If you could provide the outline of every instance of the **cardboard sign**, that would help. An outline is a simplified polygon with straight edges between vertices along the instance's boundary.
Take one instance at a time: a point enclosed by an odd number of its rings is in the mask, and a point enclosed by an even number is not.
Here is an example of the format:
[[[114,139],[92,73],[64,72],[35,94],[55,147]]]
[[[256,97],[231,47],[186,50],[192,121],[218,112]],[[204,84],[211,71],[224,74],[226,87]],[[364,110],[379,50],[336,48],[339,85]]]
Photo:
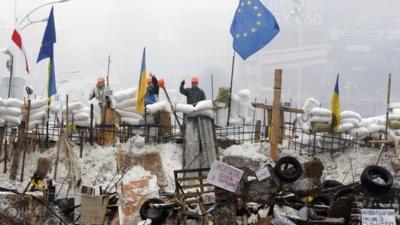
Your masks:
[[[259,169],[261,170],[256,171],[256,176],[259,182],[260,181],[264,180],[270,177],[271,175],[269,170],[268,167],[264,167],[264,168]]]
[[[275,218],[270,222],[274,225],[296,225],[296,224],[292,222],[292,221],[285,217],[279,216]]]
[[[216,199],[215,195],[216,194],[212,192],[210,193],[205,193],[201,195],[201,197],[203,201],[204,204],[206,205],[210,204],[214,204]]]
[[[361,213],[362,225],[377,225],[375,224],[384,225],[396,225],[395,210],[393,209],[361,209]]]
[[[231,192],[235,192],[244,172],[234,167],[219,161],[215,160],[212,165],[207,177],[207,181],[208,183],[213,185]]]

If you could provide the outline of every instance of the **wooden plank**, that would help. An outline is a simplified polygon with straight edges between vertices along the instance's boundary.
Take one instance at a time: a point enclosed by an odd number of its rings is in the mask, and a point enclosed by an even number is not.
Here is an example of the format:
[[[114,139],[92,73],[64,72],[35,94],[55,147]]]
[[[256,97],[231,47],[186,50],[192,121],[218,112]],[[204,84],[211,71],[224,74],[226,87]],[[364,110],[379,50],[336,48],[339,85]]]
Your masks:
[[[261,120],[257,120],[256,122],[255,131],[255,142],[256,142],[260,141],[261,137],[260,133],[261,131]]]
[[[270,142],[271,148],[270,154],[272,161],[276,162],[278,158],[278,147],[279,135],[281,132],[281,103],[280,105],[281,99],[281,90],[282,74],[282,70],[280,69],[275,69],[274,94],[273,107],[272,111],[271,138]]]
[[[186,169],[192,169],[199,168],[201,167],[198,159],[200,156],[200,148],[199,131],[198,127],[197,118],[195,117],[186,117],[185,120],[185,125],[184,140],[185,150],[183,153],[183,168]]]
[[[202,147],[202,161],[201,168],[207,167],[207,168],[211,166],[213,162],[217,157],[216,156],[215,148],[216,144],[213,126],[212,119],[208,118],[209,117],[198,116],[198,121],[199,131]]]
[[[273,105],[269,105],[262,103],[252,103],[252,105],[254,108],[267,109],[271,110],[273,109]],[[281,106],[282,111],[286,112],[297,113],[303,113],[305,112],[301,109],[292,108],[283,106]]]

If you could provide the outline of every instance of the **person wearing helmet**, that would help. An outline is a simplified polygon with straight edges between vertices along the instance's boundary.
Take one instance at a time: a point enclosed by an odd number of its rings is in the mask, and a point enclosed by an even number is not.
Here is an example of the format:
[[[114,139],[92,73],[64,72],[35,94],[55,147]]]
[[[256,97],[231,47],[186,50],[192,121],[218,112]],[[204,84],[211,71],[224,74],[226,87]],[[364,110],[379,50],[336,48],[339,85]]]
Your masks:
[[[193,76],[191,80],[192,85],[191,88],[184,88],[185,82],[185,80],[182,81],[180,87],[180,93],[186,96],[187,98],[187,104],[189,104],[196,105],[198,102],[206,99],[204,91],[198,87],[199,80],[198,77],[194,76]]]
[[[147,78],[147,91],[145,103],[146,105],[155,103],[157,101],[159,93],[159,87],[157,78],[152,74],[150,72],[150,76],[148,77]]]
[[[105,82],[105,78],[103,77],[98,77],[97,79],[97,83],[96,87],[93,88],[90,94],[89,99],[90,100],[94,98],[95,98],[98,100],[100,107],[103,106],[105,106],[106,100],[105,94],[106,94]]]

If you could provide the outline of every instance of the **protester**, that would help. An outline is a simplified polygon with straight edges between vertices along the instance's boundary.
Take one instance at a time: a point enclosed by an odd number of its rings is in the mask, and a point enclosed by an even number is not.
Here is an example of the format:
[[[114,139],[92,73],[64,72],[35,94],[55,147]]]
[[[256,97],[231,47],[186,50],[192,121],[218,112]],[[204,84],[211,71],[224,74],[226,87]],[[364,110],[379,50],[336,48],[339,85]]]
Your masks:
[[[105,85],[105,78],[103,77],[98,77],[97,79],[97,83],[96,87],[93,88],[90,94],[89,99],[90,100],[94,98],[95,98],[98,100],[99,104],[100,107],[104,107],[109,100],[109,98],[111,93]]]
[[[147,79],[147,91],[145,103],[146,105],[155,103],[156,101],[157,103],[159,92],[159,87],[157,78],[152,74],[150,72],[150,76]]]
[[[191,80],[192,86],[191,88],[184,88],[185,82],[185,80],[182,81],[180,87],[180,93],[186,96],[187,98],[187,104],[189,104],[196,105],[198,102],[206,99],[204,91],[198,87],[199,79],[195,76],[193,76]]]

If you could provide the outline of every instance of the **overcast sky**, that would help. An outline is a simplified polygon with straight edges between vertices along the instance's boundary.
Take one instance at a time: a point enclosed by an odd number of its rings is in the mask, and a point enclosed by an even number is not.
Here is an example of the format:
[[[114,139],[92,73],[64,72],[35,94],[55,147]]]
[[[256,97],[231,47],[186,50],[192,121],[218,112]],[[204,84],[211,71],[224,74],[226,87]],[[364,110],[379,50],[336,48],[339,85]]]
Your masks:
[[[210,73],[214,74],[215,86],[229,85],[232,54],[232,39],[229,33],[232,18],[239,0],[71,0],[61,4],[56,4],[54,13],[56,22],[57,42],[55,50],[56,77],[60,94],[68,93],[77,97],[87,94],[94,85],[96,77],[107,72],[107,58],[110,53],[112,59],[110,78],[113,90],[137,86],[143,47],[147,49],[147,69],[165,80],[167,88],[177,88],[182,78],[188,81],[193,74],[200,76],[200,84],[210,97]],[[368,114],[384,111],[379,108],[384,105],[386,92],[386,78],[388,72],[399,72],[398,66],[387,63],[383,68],[382,61],[369,57],[368,51],[373,51],[377,48],[378,58],[397,57],[396,52],[391,56],[388,52],[387,47],[396,46],[400,49],[400,21],[396,15],[400,5],[398,0],[385,0],[381,1],[363,0],[346,1],[310,0],[302,0],[302,22],[300,27],[295,9],[297,0],[262,0],[277,18],[281,31],[276,38],[260,52],[252,56],[248,61],[236,59],[235,89],[248,88],[255,92],[255,96],[272,99],[271,90],[273,79],[273,69],[279,67],[284,69],[283,96],[284,100],[296,102],[299,93],[301,101],[312,96],[328,104],[336,74],[342,73],[342,95],[343,103],[347,108],[356,100],[361,104],[354,107]],[[31,71],[27,83],[33,86],[39,95],[45,95],[44,89],[47,81],[47,72],[46,61],[35,64],[46,23],[39,23],[30,26],[22,31]],[[0,0],[0,48],[8,46],[14,24],[15,0]],[[16,9],[19,20],[34,8],[49,1],[35,0],[18,0]],[[48,16],[51,7],[45,7],[30,16],[32,20],[42,19]],[[355,45],[346,41],[349,35],[357,40],[372,36],[380,37],[366,43]],[[354,63],[350,65],[337,64],[337,59],[350,52]],[[0,55],[0,76],[7,76],[8,72],[5,67],[6,55]],[[393,99],[399,100],[398,79],[394,76],[394,88]],[[366,105],[367,93],[377,101],[378,109],[374,109],[370,102]],[[364,65],[356,60],[367,55]],[[383,31],[376,34],[370,34],[378,28]],[[298,86],[299,68],[302,82]],[[373,86],[373,91],[364,91]],[[353,32],[347,32],[355,27]]]

